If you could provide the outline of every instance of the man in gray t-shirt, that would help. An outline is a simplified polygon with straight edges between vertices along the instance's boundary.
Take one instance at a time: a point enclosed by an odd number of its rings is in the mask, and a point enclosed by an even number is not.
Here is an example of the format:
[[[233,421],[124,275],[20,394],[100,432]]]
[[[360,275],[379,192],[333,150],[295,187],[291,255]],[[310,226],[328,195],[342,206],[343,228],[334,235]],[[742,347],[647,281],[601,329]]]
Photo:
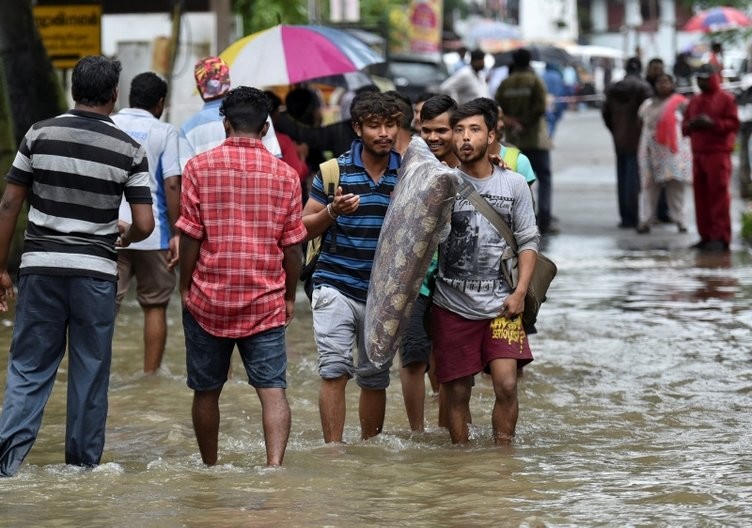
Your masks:
[[[511,227],[518,244],[519,258],[519,281],[514,291],[504,280],[501,273],[502,255],[507,246],[503,237],[481,213],[466,199],[456,199],[453,209],[450,235],[440,246],[438,273],[432,313],[433,344],[437,367],[437,376],[446,394],[448,428],[453,443],[467,443],[469,434],[465,416],[471,393],[473,376],[482,370],[491,374],[496,397],[492,418],[494,440],[501,444],[510,442],[514,435],[518,412],[517,389],[517,368],[533,360],[521,320],[525,294],[536,262],[539,238],[531,195],[524,177],[514,172],[496,167],[490,163],[487,151],[495,139],[496,116],[482,100],[477,99],[460,106],[453,114],[451,120],[455,153],[460,161],[461,174]]]

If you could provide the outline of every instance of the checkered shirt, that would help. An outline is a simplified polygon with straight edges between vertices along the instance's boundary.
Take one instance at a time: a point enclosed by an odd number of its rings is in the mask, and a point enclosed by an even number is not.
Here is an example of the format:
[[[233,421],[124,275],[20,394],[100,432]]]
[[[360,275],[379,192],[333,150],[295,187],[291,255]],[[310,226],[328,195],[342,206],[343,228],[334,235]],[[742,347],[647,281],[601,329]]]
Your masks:
[[[260,140],[232,136],[218,147],[192,158],[183,173],[181,211],[177,226],[185,234],[202,242],[187,301],[187,308],[205,331],[218,337],[242,338],[285,325],[285,273],[282,266],[284,248],[302,242],[307,234],[302,222],[302,204],[300,183],[295,171],[267,151]]]

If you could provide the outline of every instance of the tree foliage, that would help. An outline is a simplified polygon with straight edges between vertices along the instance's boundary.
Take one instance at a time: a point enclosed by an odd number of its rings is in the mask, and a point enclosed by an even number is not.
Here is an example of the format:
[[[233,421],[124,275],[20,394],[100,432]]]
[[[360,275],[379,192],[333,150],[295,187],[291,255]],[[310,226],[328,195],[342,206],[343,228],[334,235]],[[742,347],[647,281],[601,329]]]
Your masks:
[[[12,13],[13,16],[0,16],[0,55],[6,74],[7,97],[10,103],[13,120],[13,133],[17,145],[27,130],[34,122],[57,115],[65,110],[65,101],[57,74],[52,66],[40,37],[36,29],[30,0],[0,0],[0,13]]]

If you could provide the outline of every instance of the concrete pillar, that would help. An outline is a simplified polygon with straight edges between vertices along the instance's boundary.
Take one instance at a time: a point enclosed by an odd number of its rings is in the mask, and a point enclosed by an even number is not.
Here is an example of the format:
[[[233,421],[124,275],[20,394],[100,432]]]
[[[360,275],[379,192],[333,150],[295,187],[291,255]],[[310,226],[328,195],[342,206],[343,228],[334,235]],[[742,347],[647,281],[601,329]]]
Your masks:
[[[608,29],[608,5],[607,0],[591,0],[590,11],[592,29],[594,33],[605,33]]]

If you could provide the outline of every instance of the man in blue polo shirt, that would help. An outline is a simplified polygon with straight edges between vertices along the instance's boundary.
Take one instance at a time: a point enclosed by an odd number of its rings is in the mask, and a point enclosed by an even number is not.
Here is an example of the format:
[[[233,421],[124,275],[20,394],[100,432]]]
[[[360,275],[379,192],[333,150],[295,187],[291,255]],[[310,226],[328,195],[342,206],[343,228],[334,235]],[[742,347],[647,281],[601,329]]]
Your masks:
[[[319,360],[319,373],[322,379],[319,402],[324,442],[342,442],[346,411],[345,390],[348,380],[353,377],[361,388],[359,409],[362,439],[366,439],[379,434],[383,427],[390,363],[378,368],[366,357],[364,342],[364,319],[366,299],[375,250],[385,214],[397,179],[400,157],[394,149],[402,113],[398,102],[392,95],[368,92],[356,96],[351,107],[353,126],[359,138],[353,142],[350,150],[338,158],[339,184],[333,199],[330,203],[319,171],[315,176],[310,197],[303,211],[303,220],[310,238],[324,234],[322,249],[313,279],[314,289],[312,297],[313,325]],[[353,359],[353,348],[357,348],[357,359]]]

